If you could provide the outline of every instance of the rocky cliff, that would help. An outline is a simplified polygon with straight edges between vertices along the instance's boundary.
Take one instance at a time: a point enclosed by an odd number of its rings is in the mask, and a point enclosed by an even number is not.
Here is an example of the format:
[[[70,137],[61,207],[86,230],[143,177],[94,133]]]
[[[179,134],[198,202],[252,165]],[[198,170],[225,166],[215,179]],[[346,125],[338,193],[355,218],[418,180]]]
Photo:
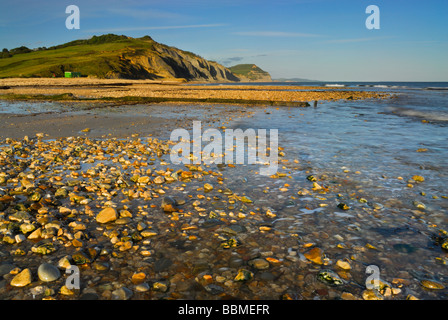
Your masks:
[[[124,66],[133,66],[113,71],[109,75],[109,77],[131,78],[164,79],[169,79],[173,78],[180,79],[184,79],[187,81],[212,81],[216,82],[237,81],[241,80],[236,76],[227,68],[215,62],[207,60],[195,54],[172,47],[167,46],[154,42],[152,50],[126,50],[120,57]]]
[[[271,77],[269,73],[263,70],[254,64],[240,64],[229,68],[231,72],[235,74],[239,78],[241,82],[270,82],[272,81]]]

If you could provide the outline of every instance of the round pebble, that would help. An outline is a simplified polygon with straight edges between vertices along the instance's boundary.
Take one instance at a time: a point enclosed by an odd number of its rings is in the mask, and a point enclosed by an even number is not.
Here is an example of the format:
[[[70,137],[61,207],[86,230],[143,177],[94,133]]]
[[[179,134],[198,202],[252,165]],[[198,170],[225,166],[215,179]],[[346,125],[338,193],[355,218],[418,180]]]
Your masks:
[[[445,289],[445,286],[442,284],[436,281],[430,280],[421,280],[420,283],[422,286],[428,289],[437,290],[441,290]]]
[[[39,266],[38,271],[38,276],[41,281],[47,282],[51,282],[57,280],[61,275],[61,274],[59,270],[56,266],[46,263],[44,263]]]

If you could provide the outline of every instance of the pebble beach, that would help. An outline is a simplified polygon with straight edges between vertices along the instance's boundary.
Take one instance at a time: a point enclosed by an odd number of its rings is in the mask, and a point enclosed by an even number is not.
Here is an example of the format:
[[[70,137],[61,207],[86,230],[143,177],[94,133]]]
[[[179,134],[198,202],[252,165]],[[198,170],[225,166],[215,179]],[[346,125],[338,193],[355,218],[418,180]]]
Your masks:
[[[67,79],[2,79],[0,94],[10,97],[0,102],[0,300],[160,300],[212,300],[225,299],[262,300],[376,300],[443,299],[447,298],[446,253],[448,246],[445,212],[448,207],[447,194],[439,184],[433,184],[435,173],[397,169],[378,174],[368,162],[362,167],[362,154],[343,163],[332,153],[321,163],[338,163],[337,170],[319,163],[312,145],[307,149],[298,149],[302,133],[320,137],[325,142],[324,117],[318,112],[343,114],[346,119],[354,107],[393,103],[395,92],[320,87],[209,85],[185,85],[121,80]],[[176,128],[191,129],[192,121],[201,121],[204,128],[276,128],[283,125],[278,149],[279,171],[271,176],[260,176],[258,166],[223,164],[175,165],[170,162],[170,132]],[[247,100],[248,104],[168,102],[149,104],[86,100],[111,97],[120,98],[131,96],[148,97]],[[68,93],[77,101],[60,101],[23,99],[24,95],[59,95]],[[67,287],[70,265],[79,267],[80,288]],[[373,288],[366,282],[368,266],[377,266],[380,272],[378,285]],[[280,103],[309,102],[308,108],[255,103],[255,99]],[[422,147],[411,150],[413,157],[424,157],[438,148]],[[378,114],[373,108],[362,128],[368,128]],[[354,147],[343,154],[359,153]]]

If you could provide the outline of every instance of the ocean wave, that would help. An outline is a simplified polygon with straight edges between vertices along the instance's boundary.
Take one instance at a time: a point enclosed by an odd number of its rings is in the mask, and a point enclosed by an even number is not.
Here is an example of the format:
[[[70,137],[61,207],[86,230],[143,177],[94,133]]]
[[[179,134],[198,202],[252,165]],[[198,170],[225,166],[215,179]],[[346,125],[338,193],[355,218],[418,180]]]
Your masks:
[[[326,84],[323,86],[330,87],[347,87],[347,85],[343,84]]]
[[[429,121],[446,122],[448,122],[448,113],[444,112],[431,111],[427,111],[411,109],[406,108],[390,107],[389,110],[392,113],[400,116],[404,116],[416,118]]]
[[[416,88],[412,88],[407,86],[399,85],[394,85],[376,84],[358,84],[355,86],[360,87],[372,88],[389,89],[418,89]]]
[[[420,89],[418,88],[413,88],[408,86],[402,85],[394,85],[376,84],[364,84],[360,85],[357,86],[361,87],[369,87],[387,89]]]

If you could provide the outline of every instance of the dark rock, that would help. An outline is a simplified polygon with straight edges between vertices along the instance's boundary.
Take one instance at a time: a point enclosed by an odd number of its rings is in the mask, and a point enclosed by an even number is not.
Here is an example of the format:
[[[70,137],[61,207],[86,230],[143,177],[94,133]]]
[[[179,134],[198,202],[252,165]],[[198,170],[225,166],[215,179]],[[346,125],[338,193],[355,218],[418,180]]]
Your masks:
[[[175,199],[171,197],[167,196],[163,198],[161,206],[164,212],[168,212],[168,213],[177,211],[178,210],[177,205],[177,203]]]
[[[204,286],[205,290],[211,294],[213,295],[217,295],[223,293],[224,291],[224,290],[221,286],[213,284],[209,284],[209,285]]]
[[[318,273],[317,278],[320,282],[322,282],[326,284],[326,285],[333,286],[338,286],[343,284],[344,283],[342,279],[333,271],[329,270],[322,270]]]
[[[112,292],[112,300],[126,300],[130,299],[133,295],[133,292],[129,289],[125,287],[122,287]]]
[[[92,262],[91,258],[82,250],[79,250],[73,254],[72,257],[72,258],[76,265],[88,264]]]
[[[8,263],[3,263],[5,264],[0,265],[0,277],[1,277],[6,274],[7,274],[16,267],[12,264]]]
[[[213,227],[224,223],[223,221],[213,218],[212,219],[208,219],[206,220],[202,223],[202,227],[207,228]]]
[[[99,298],[99,296],[95,293],[88,292],[90,293],[86,293],[80,296],[79,300],[98,300]]]
[[[172,264],[172,260],[171,260],[167,258],[161,258],[157,260],[156,260],[154,264],[154,271],[157,272],[161,272],[169,268]]]

